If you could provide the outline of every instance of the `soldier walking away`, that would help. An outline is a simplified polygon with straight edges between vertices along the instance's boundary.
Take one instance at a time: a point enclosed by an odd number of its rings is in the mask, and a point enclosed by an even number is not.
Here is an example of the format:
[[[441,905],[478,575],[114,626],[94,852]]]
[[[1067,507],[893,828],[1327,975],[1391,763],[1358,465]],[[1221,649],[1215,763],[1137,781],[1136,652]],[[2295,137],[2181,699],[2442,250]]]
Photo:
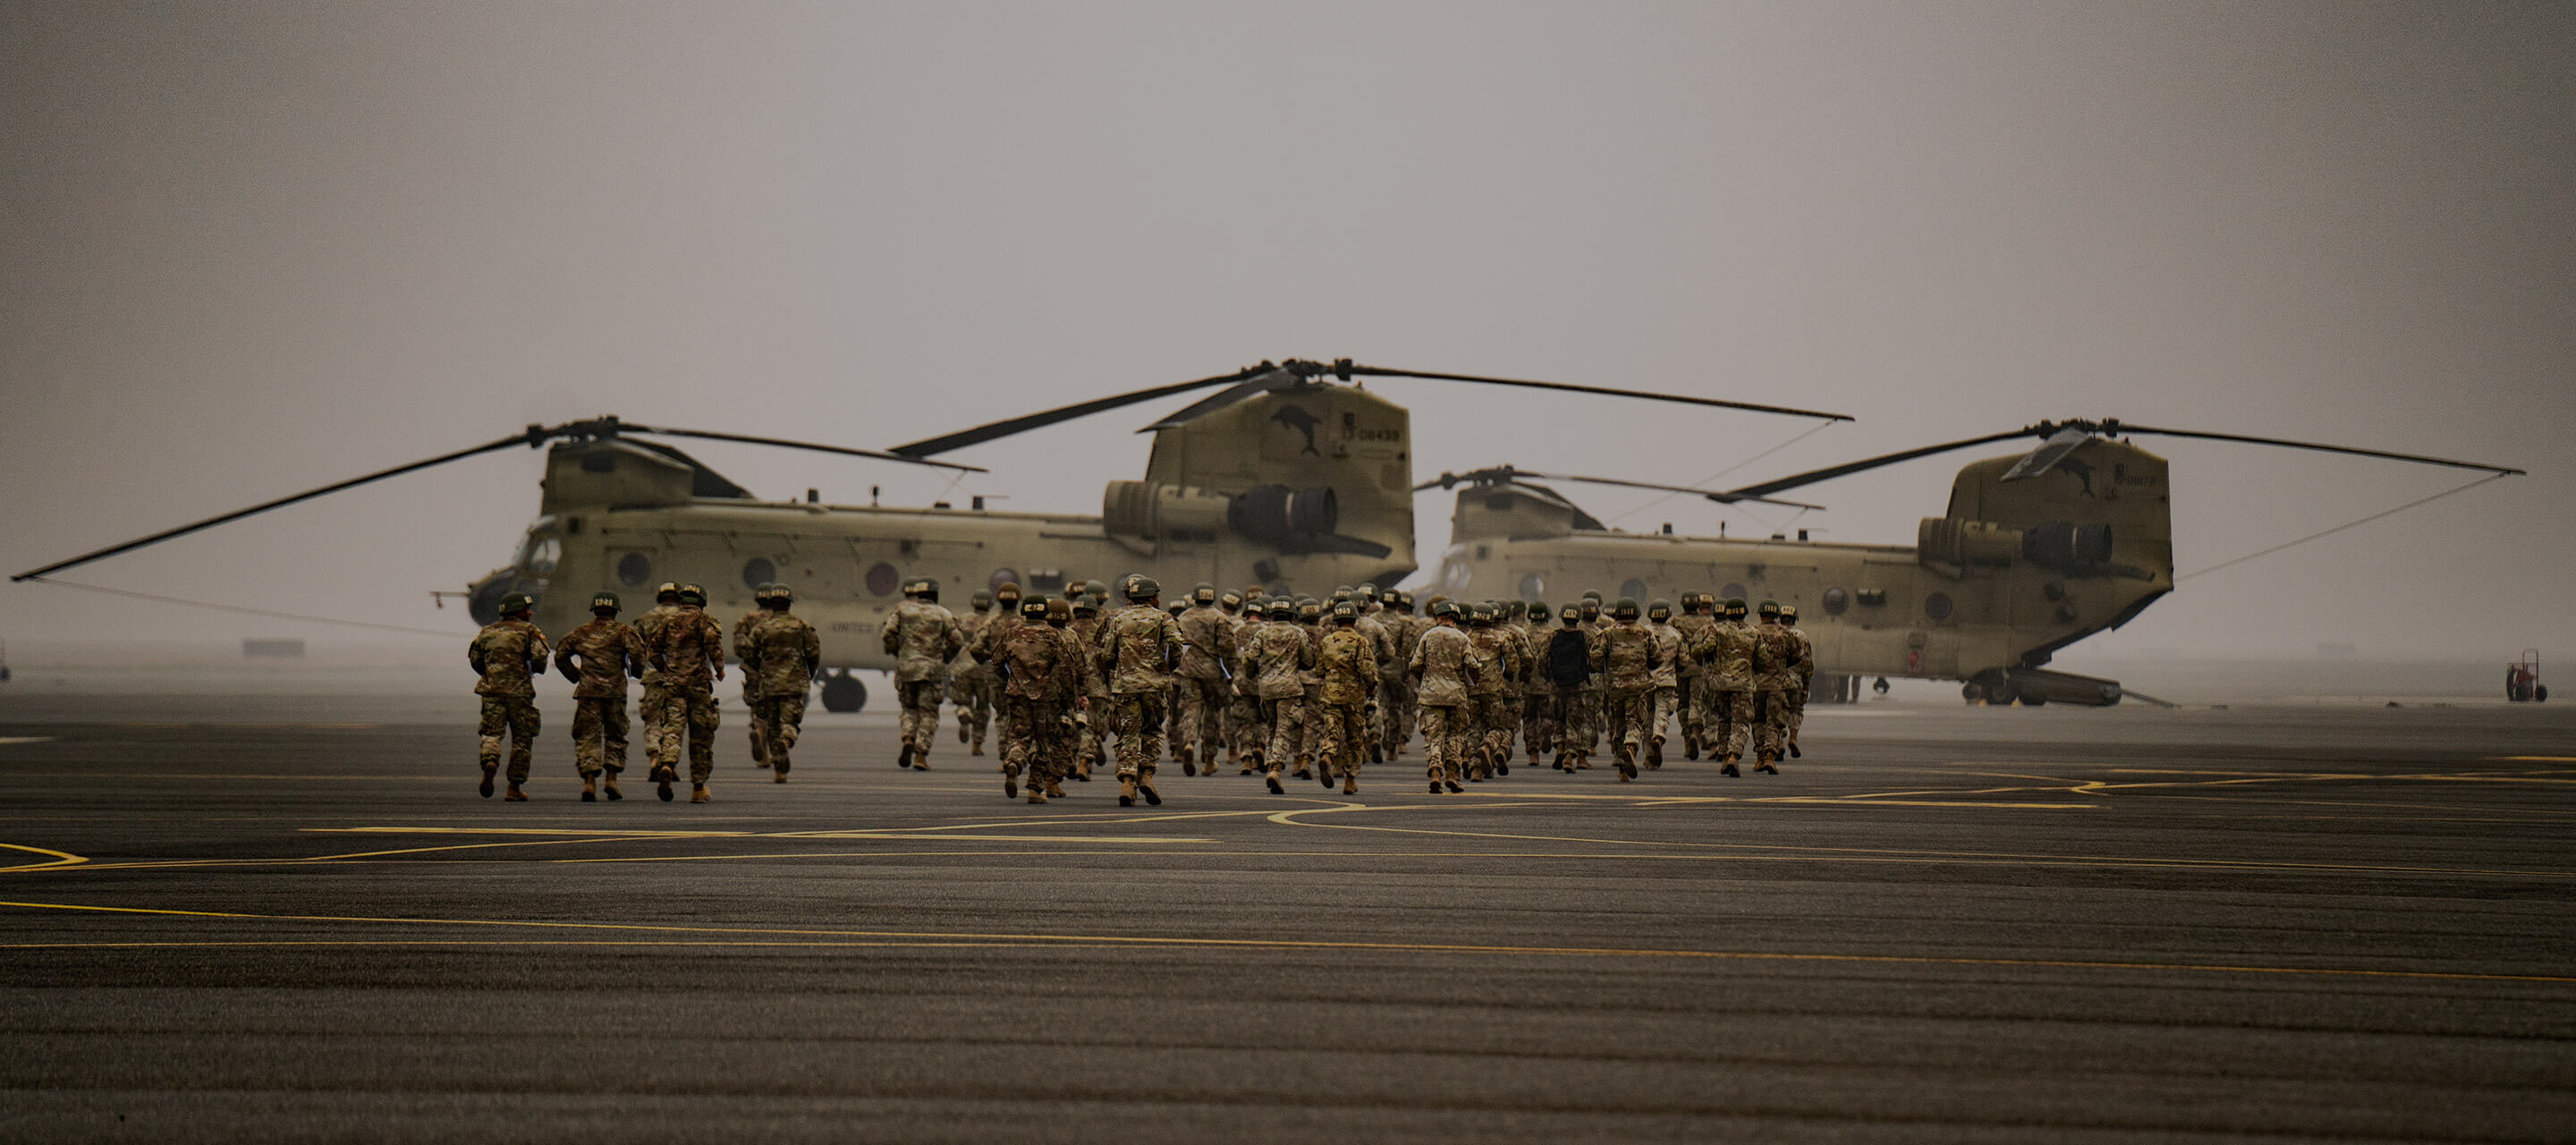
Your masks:
[[[1767,599],[1755,610],[1760,622],[1752,628],[1753,644],[1752,670],[1754,703],[1755,771],[1778,775],[1777,764],[1782,757],[1787,724],[1785,692],[1793,685],[1796,677],[1795,641],[1780,623],[1780,605]]]
[[[678,611],[646,643],[647,662],[661,673],[664,689],[662,716],[650,739],[651,775],[662,801],[671,801],[684,732],[690,764],[691,803],[705,803],[712,799],[707,785],[713,770],[713,738],[721,723],[712,684],[725,678],[724,632],[715,619],[702,612],[707,597],[702,587],[692,584],[680,586]]]
[[[1318,655],[1318,668],[1323,680],[1321,701],[1315,716],[1322,722],[1321,782],[1329,789],[1336,775],[1340,776],[1343,794],[1357,794],[1356,778],[1369,741],[1364,709],[1379,685],[1377,641],[1357,628],[1361,617],[1357,604],[1347,600],[1334,604],[1331,618],[1335,629],[1322,640]],[[1272,775],[1273,791],[1278,792],[1276,774]]]
[[[1522,741],[1531,753],[1534,761],[1543,761],[1552,750],[1556,741],[1553,729],[1554,696],[1547,670],[1547,646],[1556,630],[1550,625],[1555,615],[1545,602],[1528,602],[1527,608],[1530,619],[1521,632],[1528,671],[1523,690]]]
[[[986,734],[994,713],[994,671],[987,665],[961,652],[960,657],[952,661],[949,678],[949,700],[957,715],[959,743],[970,745],[970,756],[983,756]],[[982,631],[1001,618],[994,613],[997,597],[993,591],[977,590],[970,599],[972,611],[958,620],[965,649],[974,647]]]
[[[1794,605],[1783,604],[1780,611],[1781,624],[1792,641],[1790,654],[1795,678],[1784,693],[1786,711],[1785,748],[1790,759],[1802,757],[1799,738],[1810,695],[1815,668],[1812,641],[1797,625],[1798,611]]]
[[[1551,704],[1556,734],[1553,750],[1552,768],[1570,773],[1588,767],[1589,680],[1591,676],[1592,638],[1581,626],[1580,605],[1568,603],[1560,613],[1561,627],[1551,634],[1546,645],[1544,671],[1551,688]]]
[[[1607,701],[1605,721],[1621,782],[1633,781],[1639,774],[1638,764],[1645,748],[1652,705],[1655,642],[1653,633],[1641,623],[1638,602],[1623,596],[1612,606],[1612,622],[1603,628],[1592,652],[1605,680]]]
[[[662,626],[679,613],[678,596],[680,586],[675,582],[663,582],[656,590],[656,605],[638,617],[633,627],[640,641],[649,648]],[[643,675],[639,708],[649,756],[654,731],[659,726],[665,693],[659,671],[648,664]]]
[[[1131,806],[1140,793],[1149,805],[1163,802],[1153,784],[1162,748],[1163,700],[1183,652],[1179,622],[1160,606],[1158,582],[1148,576],[1128,576],[1122,587],[1129,605],[1108,618],[1100,628],[1098,658],[1109,678],[1112,726],[1117,736],[1117,771],[1121,806]]]
[[[1398,643],[1394,631],[1376,615],[1380,608],[1373,585],[1363,584],[1356,589],[1351,598],[1356,616],[1354,627],[1370,641],[1373,660],[1372,673],[1377,676],[1377,685],[1370,690],[1370,697],[1363,707],[1361,719],[1362,735],[1360,753],[1370,765],[1384,762],[1385,754],[1379,727],[1383,719],[1385,676],[1391,672],[1400,674],[1404,662],[1398,658]]]
[[[880,635],[883,651],[898,658],[894,678],[901,710],[900,721],[902,745],[897,768],[928,771],[927,759],[939,728],[939,712],[948,664],[965,643],[956,617],[937,603],[938,582],[926,578],[913,581],[905,589],[906,600],[890,612],[881,624]]]
[[[1288,597],[1271,597],[1267,607],[1267,621],[1250,632],[1244,658],[1254,679],[1265,735],[1248,761],[1260,764],[1272,792],[1281,793],[1280,776],[1295,754],[1302,733],[1304,692],[1301,674],[1314,663],[1314,651],[1301,627],[1295,623],[1296,606]]]
[[[769,753],[761,724],[756,714],[759,710],[761,681],[756,673],[747,670],[742,673],[741,693],[746,713],[746,735],[754,766],[765,769],[770,767]],[[750,629],[765,616],[765,603],[770,592],[776,587],[773,583],[765,582],[753,587],[753,606],[740,616],[731,628],[731,644],[736,660],[740,661]]]
[[[575,711],[571,729],[576,767],[583,780],[582,802],[596,801],[604,771],[606,797],[612,801],[623,799],[616,782],[628,759],[627,681],[644,675],[648,663],[643,643],[632,628],[615,620],[621,605],[616,594],[602,591],[591,599],[593,619],[565,636],[553,659],[559,673],[575,682]]]
[[[546,670],[549,647],[545,636],[529,619],[535,601],[524,593],[510,593],[502,599],[499,619],[481,629],[469,647],[469,664],[480,676],[474,691],[482,697],[479,727],[481,773],[480,794],[488,798],[493,794],[495,773],[500,769],[504,736],[510,738],[507,801],[527,801],[522,786],[529,774],[534,741],[542,728],[534,700],[533,678]]]
[[[1472,749],[1472,704],[1466,667],[1473,648],[1468,634],[1457,626],[1461,609],[1456,602],[1443,599],[1431,604],[1433,627],[1424,632],[1407,667],[1414,686],[1431,794],[1462,792],[1463,759]]]
[[[1050,604],[1060,606],[1063,618],[1069,622],[1071,611],[1063,602],[1030,597],[990,658],[1001,698],[1001,766],[1005,799],[1017,796],[1019,779],[1026,776],[1028,803],[1041,804],[1062,795],[1059,770],[1070,758],[1071,725],[1077,706],[1084,702],[1081,689],[1083,659],[1087,654],[1061,625],[1048,623]]]
[[[1103,743],[1111,716],[1111,699],[1106,682],[1106,672],[1096,656],[1102,625],[1099,602],[1088,592],[1088,582],[1078,582],[1067,590],[1067,602],[1071,614],[1067,630],[1085,651],[1084,693],[1088,714],[1077,722],[1076,740],[1077,768],[1075,778],[1087,782],[1093,769],[1107,762]]]
[[[813,626],[789,612],[794,597],[790,588],[781,583],[764,587],[762,617],[736,644],[735,652],[745,676],[758,678],[758,697],[752,716],[767,747],[774,782],[787,783],[792,750],[798,740],[815,673],[820,667],[820,641]]]
[[[1216,774],[1218,756],[1225,741],[1223,720],[1232,695],[1228,667],[1235,659],[1234,622],[1218,605],[1218,595],[1212,585],[1201,583],[1192,590],[1188,606],[1177,619],[1183,647],[1179,667],[1179,730],[1172,747],[1185,775],[1195,774],[1202,760],[1208,775]]]
[[[1414,599],[1409,591],[1390,589],[1381,593],[1381,621],[1388,624],[1395,641],[1395,656],[1383,681],[1386,686],[1381,695],[1381,756],[1392,760],[1406,753],[1416,720],[1416,709],[1408,667],[1420,636],[1431,626],[1429,618],[1415,615]]]
[[[1225,664],[1229,677],[1224,718],[1224,736],[1228,762],[1237,766],[1239,776],[1252,773],[1252,757],[1259,749],[1257,737],[1262,734],[1256,673],[1249,667],[1249,634],[1263,622],[1257,603],[1248,608],[1245,595],[1229,591],[1220,596],[1219,606],[1225,617],[1229,645],[1234,651]],[[1210,759],[1202,774],[1212,776],[1217,773]]]
[[[1651,694],[1648,726],[1651,733],[1645,762],[1648,769],[1658,769],[1662,766],[1667,724],[1674,714],[1677,702],[1682,641],[1679,630],[1672,624],[1672,605],[1668,600],[1656,599],[1647,606],[1647,628],[1654,638],[1654,666],[1650,672]]]
[[[1681,602],[1682,614],[1671,622],[1683,651],[1677,666],[1679,716],[1686,747],[1685,760],[1700,759],[1707,738],[1705,724],[1707,709],[1704,666],[1697,656],[1688,652],[1703,645],[1703,634],[1714,619],[1708,615],[1714,596],[1693,591],[1684,593]]]
[[[1499,609],[1489,601],[1468,608],[1470,653],[1467,663],[1471,710],[1467,717],[1472,727],[1471,754],[1466,762],[1470,782],[1481,782],[1497,775],[1508,775],[1507,753],[1517,720],[1509,703],[1521,667],[1517,654],[1518,637],[1499,626]]]
[[[981,677],[981,688],[994,722],[1000,720],[1001,686],[997,658],[1009,633],[1025,623],[1043,623],[1044,598],[1038,598],[1040,607],[1033,616],[1025,616],[1021,590],[1016,581],[1006,581],[991,591],[995,612],[990,618],[967,632],[963,657]],[[977,754],[981,754],[985,722],[977,720],[971,740]],[[961,630],[967,622],[961,618]]]
[[[1703,665],[1703,682],[1708,692],[1705,754],[1722,762],[1721,776],[1740,777],[1738,764],[1752,735],[1754,712],[1754,635],[1745,622],[1747,611],[1743,598],[1732,598],[1725,602],[1724,613],[1700,633],[1697,644],[1685,650]]]

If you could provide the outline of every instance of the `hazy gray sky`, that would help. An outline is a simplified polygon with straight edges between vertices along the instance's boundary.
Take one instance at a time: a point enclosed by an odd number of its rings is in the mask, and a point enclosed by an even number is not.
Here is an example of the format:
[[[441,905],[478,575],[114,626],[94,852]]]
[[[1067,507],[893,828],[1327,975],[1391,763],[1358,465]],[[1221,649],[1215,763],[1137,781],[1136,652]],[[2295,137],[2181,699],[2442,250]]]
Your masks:
[[[2386,655],[2493,656],[2576,643],[2576,475],[2576,7],[2560,4],[905,4],[18,4],[0,14],[0,564],[6,572],[304,487],[582,414],[883,446],[1025,410],[1291,355],[1689,392],[1842,410],[1860,416],[1733,475],[1742,480],[2069,415],[2291,436],[2527,465],[2525,477],[2195,582],[2092,649],[2307,653],[2327,639]],[[536,505],[536,455],[476,459],[111,561],[81,575],[142,590],[461,630],[426,597],[501,564]],[[1695,482],[1806,428],[1786,419],[1388,381],[1381,390],[1414,409],[1419,473],[1501,462]],[[2453,472],[2207,444],[2143,441],[2174,459],[2178,566],[2187,571],[2447,487]],[[1002,507],[1097,512],[1101,484],[1142,471],[1146,406],[958,455],[993,468],[952,491],[1009,495]],[[19,584],[0,588],[0,638],[336,634]],[[693,452],[759,493],[928,502],[948,479],[908,468],[709,444]],[[1816,487],[1823,539],[1908,543],[1970,453]],[[1672,502],[1622,522],[1713,532],[1716,511]],[[1446,539],[1447,496],[1418,503],[1426,563]],[[1577,499],[1610,518],[1644,497],[1582,488]]]

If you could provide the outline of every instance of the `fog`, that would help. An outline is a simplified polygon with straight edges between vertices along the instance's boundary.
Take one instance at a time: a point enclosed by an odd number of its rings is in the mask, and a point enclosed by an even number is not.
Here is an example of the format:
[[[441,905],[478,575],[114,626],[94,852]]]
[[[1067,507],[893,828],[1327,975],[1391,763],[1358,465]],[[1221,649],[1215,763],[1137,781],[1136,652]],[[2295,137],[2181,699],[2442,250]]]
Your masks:
[[[1736,483],[2049,418],[2098,417],[2472,458],[2534,472],[2203,578],[2068,655],[2312,655],[2326,642],[2375,658],[2495,659],[2576,639],[2576,475],[2576,7],[2547,4],[1482,4],[5,5],[0,21],[0,571],[14,572],[196,518],[556,420],[613,412],[637,421],[883,447],[1028,410],[1293,356],[1701,394],[1856,414],[1747,466],[1812,421],[1394,379],[1371,387],[1412,408],[1417,476],[1502,462],[1655,481]],[[468,631],[428,597],[503,564],[536,505],[540,456],[513,449],[275,513],[70,573],[95,584],[328,617]],[[703,442],[689,451],[758,494],[911,504],[986,493],[997,507],[1097,513],[1102,483],[1142,474],[1146,424],[1188,397],[1114,412],[954,455],[993,471],[971,475]],[[2461,484],[2460,472],[2212,443],[2140,440],[2172,459],[2177,565],[2185,573]],[[1973,451],[1807,488],[1829,511],[1800,519],[1583,486],[1566,492],[1621,528],[1739,533],[1805,525],[1821,540],[1909,543]],[[377,637],[18,583],[0,587],[0,638],[25,643]],[[1417,502],[1424,563],[1446,542],[1448,495]]]

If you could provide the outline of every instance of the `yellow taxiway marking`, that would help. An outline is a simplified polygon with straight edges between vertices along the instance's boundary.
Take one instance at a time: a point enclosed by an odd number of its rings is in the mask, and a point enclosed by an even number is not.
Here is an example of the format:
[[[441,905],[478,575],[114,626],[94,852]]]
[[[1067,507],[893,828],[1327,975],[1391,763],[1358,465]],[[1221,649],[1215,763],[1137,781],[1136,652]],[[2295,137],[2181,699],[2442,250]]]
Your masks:
[[[2205,963],[2031,958],[2027,959],[1878,954],[1562,946],[1544,946],[1051,933],[891,931],[447,918],[279,915],[236,912],[0,901],[0,907],[182,918],[383,925],[512,928],[738,936],[732,942],[752,941],[764,945],[790,939],[923,941],[964,945],[1026,945],[1047,947],[1166,948],[1359,951],[1405,953],[1716,960],[2020,968],[2054,968],[2136,972],[2177,972],[2534,983],[2576,986],[2576,976],[2496,974],[2436,971]],[[406,945],[408,940],[392,939],[377,944]]]
[[[86,864],[90,861],[82,856],[56,850],[15,844],[0,843],[0,849],[5,849],[52,857],[50,861],[20,864],[0,868],[0,873],[6,873],[58,868]]]
[[[41,736],[0,736],[0,745],[8,745],[47,742],[53,741],[55,737]]]

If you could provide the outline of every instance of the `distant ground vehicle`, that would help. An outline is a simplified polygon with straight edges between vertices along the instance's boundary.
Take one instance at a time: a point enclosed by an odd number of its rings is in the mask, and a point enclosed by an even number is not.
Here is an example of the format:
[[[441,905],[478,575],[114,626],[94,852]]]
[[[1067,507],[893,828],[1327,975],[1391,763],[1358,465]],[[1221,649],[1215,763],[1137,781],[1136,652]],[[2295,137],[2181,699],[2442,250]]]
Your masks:
[[[2537,649],[2523,649],[2519,660],[2507,664],[2505,695],[2510,702],[2545,702],[2549,695],[2547,687],[2538,681],[2539,655]]]

